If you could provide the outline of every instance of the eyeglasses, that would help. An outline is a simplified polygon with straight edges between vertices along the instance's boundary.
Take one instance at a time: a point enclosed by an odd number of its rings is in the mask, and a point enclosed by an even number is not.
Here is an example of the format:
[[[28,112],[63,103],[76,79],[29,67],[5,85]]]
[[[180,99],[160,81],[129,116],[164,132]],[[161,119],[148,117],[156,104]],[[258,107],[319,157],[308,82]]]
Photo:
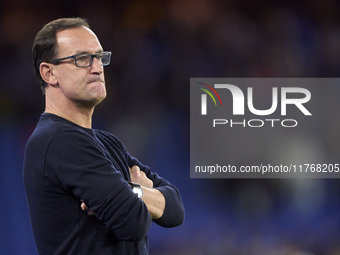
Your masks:
[[[54,64],[58,64],[60,61],[72,58],[76,59],[75,60],[75,65],[80,68],[83,68],[91,66],[93,62],[93,59],[94,57],[100,62],[101,66],[106,66],[110,64],[111,56],[111,52],[100,52],[102,53],[92,54],[79,54],[66,57],[49,61],[49,63]]]

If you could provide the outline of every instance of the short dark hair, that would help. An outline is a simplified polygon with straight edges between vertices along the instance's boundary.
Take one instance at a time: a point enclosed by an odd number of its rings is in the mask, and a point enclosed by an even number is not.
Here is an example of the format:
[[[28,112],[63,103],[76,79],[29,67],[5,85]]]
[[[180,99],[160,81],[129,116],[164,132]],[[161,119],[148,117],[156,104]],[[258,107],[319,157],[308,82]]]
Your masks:
[[[45,94],[45,88],[47,87],[47,83],[43,80],[40,74],[40,64],[43,62],[48,62],[58,57],[58,49],[56,39],[56,33],[67,29],[80,27],[84,26],[85,27],[90,28],[89,24],[87,20],[82,18],[62,18],[50,22],[43,27],[38,33],[35,38],[32,49],[34,71],[37,78],[41,87],[43,94]]]

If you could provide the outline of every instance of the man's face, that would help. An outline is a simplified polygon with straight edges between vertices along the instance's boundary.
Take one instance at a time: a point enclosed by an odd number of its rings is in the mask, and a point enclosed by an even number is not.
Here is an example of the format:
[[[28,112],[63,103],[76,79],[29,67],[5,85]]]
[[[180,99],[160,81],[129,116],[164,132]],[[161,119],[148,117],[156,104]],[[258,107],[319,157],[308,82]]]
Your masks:
[[[106,96],[106,92],[103,68],[95,57],[91,66],[90,67],[80,68],[76,66],[73,58],[59,62],[61,64],[55,65],[54,72],[57,78],[59,87],[61,91],[61,95],[81,107],[92,107],[101,102]],[[58,49],[58,58],[61,58],[82,53],[96,54],[103,51],[99,41],[95,34],[90,29],[83,27],[79,27],[57,32],[56,37]]]

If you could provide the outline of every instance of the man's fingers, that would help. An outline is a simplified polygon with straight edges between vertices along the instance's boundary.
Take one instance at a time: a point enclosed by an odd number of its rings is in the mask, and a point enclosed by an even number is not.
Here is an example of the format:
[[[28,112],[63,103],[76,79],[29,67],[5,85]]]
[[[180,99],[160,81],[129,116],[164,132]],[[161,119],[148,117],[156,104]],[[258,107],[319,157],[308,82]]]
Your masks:
[[[137,174],[137,175],[141,172],[139,167],[136,165],[135,165],[131,168],[129,168],[130,172],[131,175],[136,174]]]
[[[153,186],[153,182],[147,177],[145,172],[140,170],[140,168],[136,165],[131,168],[129,168],[130,172],[131,182],[134,182],[140,184],[140,185],[145,187],[152,188]]]
[[[83,201],[82,201],[81,205],[81,209],[85,211],[85,210],[89,210],[89,209]]]
[[[89,210],[89,209],[83,201],[81,199],[81,208],[83,211],[87,211],[88,215],[95,215],[95,213]]]

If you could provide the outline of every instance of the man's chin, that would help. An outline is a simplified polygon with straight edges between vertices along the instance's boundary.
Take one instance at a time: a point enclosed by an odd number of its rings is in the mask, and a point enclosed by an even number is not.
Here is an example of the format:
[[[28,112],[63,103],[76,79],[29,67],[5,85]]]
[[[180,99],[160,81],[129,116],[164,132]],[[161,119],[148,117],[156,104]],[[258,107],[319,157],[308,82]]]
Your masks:
[[[106,97],[107,91],[106,93],[106,88],[104,83],[99,81],[98,81],[88,84],[92,87],[89,88],[90,92],[90,94],[92,94],[94,98],[99,98],[97,99],[101,101]]]
[[[80,108],[93,108],[100,103],[106,98],[106,92],[100,95],[96,95],[95,97],[90,98],[86,100],[78,100],[78,102],[77,103]]]

